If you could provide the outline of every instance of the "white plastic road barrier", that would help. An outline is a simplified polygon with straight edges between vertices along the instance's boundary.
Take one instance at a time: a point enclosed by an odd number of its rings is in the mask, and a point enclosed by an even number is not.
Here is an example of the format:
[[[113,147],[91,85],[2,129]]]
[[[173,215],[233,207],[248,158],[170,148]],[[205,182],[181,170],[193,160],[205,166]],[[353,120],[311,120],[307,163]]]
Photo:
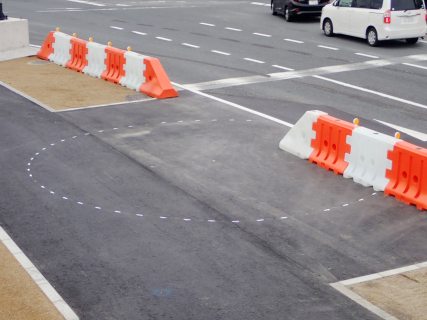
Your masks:
[[[125,71],[125,75],[120,81],[121,85],[134,90],[139,91],[142,84],[146,82],[146,79],[144,75],[144,71],[146,70],[146,66],[143,59],[147,57],[134,52],[128,51],[123,55],[127,62],[122,66]]]
[[[54,48],[54,52],[53,53],[49,55],[49,60],[54,62],[56,64],[66,67],[66,63],[71,60],[71,55],[70,51],[72,48],[71,40],[72,36],[65,34],[61,32],[55,32],[54,35],[55,41],[52,46]]]
[[[401,140],[374,131],[363,127],[356,127],[353,131],[351,136],[347,136],[347,142],[351,147],[350,154],[345,154],[345,161],[350,163],[342,175],[346,178],[353,178],[353,181],[367,187],[372,185],[375,191],[384,191],[389,181],[386,177],[386,169],[392,170],[392,161],[388,159],[388,152],[393,150],[395,144]]]
[[[105,65],[105,61],[107,58],[107,53],[104,51],[107,46],[92,42],[87,42],[86,46],[88,50],[88,53],[86,57],[89,64],[83,69],[83,73],[94,77],[101,78],[102,73],[107,70],[107,66]]]
[[[279,143],[279,148],[303,159],[308,159],[313,151],[313,149],[311,146],[311,141],[316,138],[316,133],[313,129],[313,123],[316,123],[319,116],[328,114],[317,110],[308,111],[304,114]]]

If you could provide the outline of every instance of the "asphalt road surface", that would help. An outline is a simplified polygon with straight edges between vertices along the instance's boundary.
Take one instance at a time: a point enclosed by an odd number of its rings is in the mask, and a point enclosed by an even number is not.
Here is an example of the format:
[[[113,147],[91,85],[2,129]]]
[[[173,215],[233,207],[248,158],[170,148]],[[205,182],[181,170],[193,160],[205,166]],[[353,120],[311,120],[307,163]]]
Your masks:
[[[267,2],[204,0],[170,1],[126,1],[4,0],[3,5],[7,15],[29,19],[31,44],[41,45],[50,30],[60,27],[63,32],[124,48],[130,45],[134,51],[159,58],[171,81],[191,90],[180,91],[180,98],[58,113],[52,113],[0,86],[0,223],[82,319],[379,319],[375,315],[334,290],[329,283],[426,261],[427,215],[419,210],[281,151],[277,146],[290,127],[234,107],[233,103],[293,124],[308,110],[320,110],[349,121],[358,116],[362,125],[392,135],[396,130],[378,123],[376,119],[426,134],[427,42],[408,45],[403,41],[390,41],[377,48],[370,48],[365,41],[344,36],[328,38],[320,30],[318,17],[288,24],[281,16],[272,16]],[[404,134],[404,140],[426,147],[426,142]]]

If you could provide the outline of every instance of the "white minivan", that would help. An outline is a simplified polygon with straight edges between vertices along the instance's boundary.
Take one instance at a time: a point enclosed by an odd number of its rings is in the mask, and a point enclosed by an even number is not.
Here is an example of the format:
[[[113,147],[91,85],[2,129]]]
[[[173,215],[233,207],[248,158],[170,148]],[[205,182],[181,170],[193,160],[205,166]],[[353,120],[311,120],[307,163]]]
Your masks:
[[[326,36],[331,36],[335,33],[348,35],[367,39],[370,46],[377,46],[379,41],[395,39],[405,39],[408,44],[415,44],[419,38],[426,35],[426,30],[427,14],[423,0],[336,0],[323,8],[321,16],[321,28],[324,32]]]

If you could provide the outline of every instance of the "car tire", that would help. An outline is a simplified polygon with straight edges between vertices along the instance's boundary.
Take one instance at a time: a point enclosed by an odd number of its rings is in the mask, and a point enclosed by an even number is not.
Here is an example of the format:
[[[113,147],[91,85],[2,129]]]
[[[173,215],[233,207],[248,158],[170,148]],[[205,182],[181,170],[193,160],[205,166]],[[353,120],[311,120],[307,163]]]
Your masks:
[[[330,19],[325,19],[323,25],[323,29],[326,36],[330,37],[334,35],[333,32],[333,25]]]
[[[272,1],[271,6],[272,11],[272,15],[277,15],[277,12],[275,6],[274,1]]]
[[[288,22],[292,22],[293,20],[293,19],[292,15],[291,15],[289,10],[287,6],[286,6],[284,10],[284,16],[286,21]]]
[[[418,39],[419,38],[407,38],[409,39],[405,39],[408,44],[413,44],[417,43]]]
[[[377,32],[375,28],[372,27],[368,29],[367,34],[367,41],[370,46],[374,47],[378,46],[379,43],[378,38]]]

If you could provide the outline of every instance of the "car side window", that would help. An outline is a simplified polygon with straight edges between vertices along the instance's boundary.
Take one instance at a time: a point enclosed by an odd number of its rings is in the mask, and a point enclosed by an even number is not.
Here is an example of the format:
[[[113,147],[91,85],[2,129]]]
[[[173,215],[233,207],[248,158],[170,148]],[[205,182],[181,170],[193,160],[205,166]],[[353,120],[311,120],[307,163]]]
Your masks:
[[[352,3],[352,7],[363,8],[368,8],[369,6],[369,0],[353,0]]]
[[[352,1],[353,0],[342,0],[339,2],[339,6],[342,7],[351,7]]]
[[[370,8],[373,9],[381,9],[383,4],[383,0],[371,0],[370,4]]]

